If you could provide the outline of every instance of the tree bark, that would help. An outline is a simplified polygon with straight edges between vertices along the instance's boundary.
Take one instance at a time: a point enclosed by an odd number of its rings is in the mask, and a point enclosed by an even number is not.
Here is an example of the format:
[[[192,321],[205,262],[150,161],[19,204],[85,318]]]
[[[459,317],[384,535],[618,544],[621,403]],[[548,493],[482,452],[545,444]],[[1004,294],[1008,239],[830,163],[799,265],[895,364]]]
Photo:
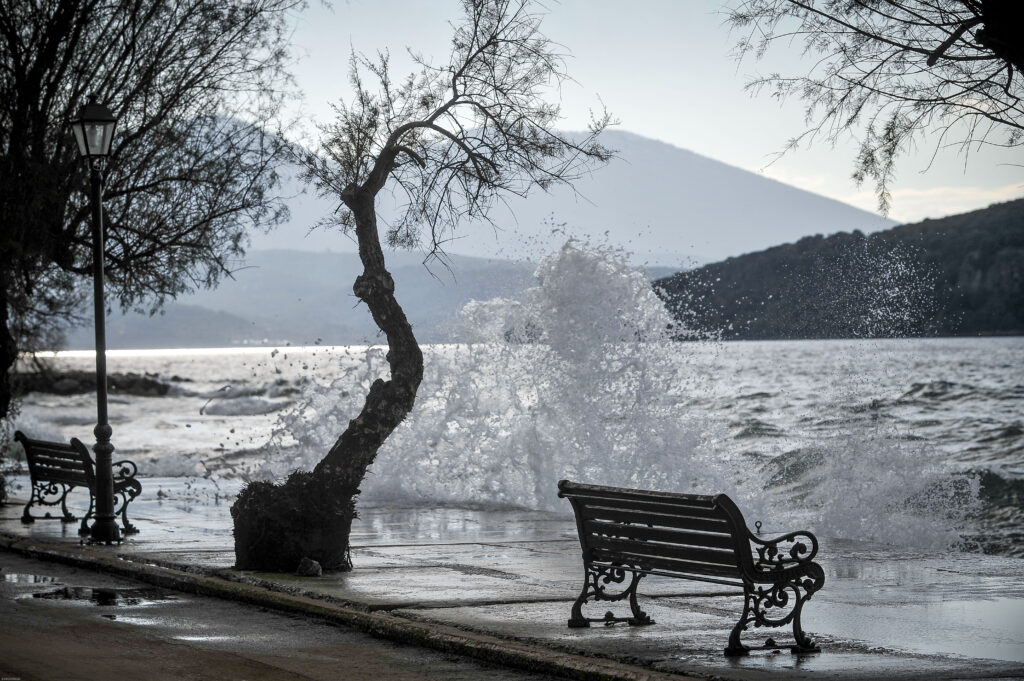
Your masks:
[[[355,281],[353,291],[367,306],[377,326],[387,335],[390,380],[378,379],[372,384],[361,412],[349,425],[312,473],[295,472],[281,486],[259,481],[244,488],[231,509],[234,525],[236,566],[241,569],[294,571],[303,557],[318,561],[325,570],[350,570],[349,537],[359,487],[382,444],[412,409],[423,374],[423,356],[405,313],[394,297],[394,281],[387,269],[377,230],[374,200],[380,184],[371,183],[344,193],[343,199],[355,216],[358,245],[364,271]]]
[[[4,274],[0,279],[0,419],[8,417],[13,399],[12,383],[10,374],[17,359],[18,351],[17,344],[10,330],[10,316],[7,298],[7,278]]]
[[[376,324],[386,335],[389,347],[387,358],[391,373],[391,380],[378,379],[372,384],[361,413],[352,420],[326,456],[314,469],[315,474],[334,481],[343,489],[354,489],[358,494],[358,487],[381,445],[412,409],[423,374],[423,356],[406,316],[394,295],[394,280],[386,268],[378,234],[373,195],[366,191],[359,191],[345,201],[355,215],[357,240],[364,271],[356,280],[353,289],[356,296],[366,304]]]

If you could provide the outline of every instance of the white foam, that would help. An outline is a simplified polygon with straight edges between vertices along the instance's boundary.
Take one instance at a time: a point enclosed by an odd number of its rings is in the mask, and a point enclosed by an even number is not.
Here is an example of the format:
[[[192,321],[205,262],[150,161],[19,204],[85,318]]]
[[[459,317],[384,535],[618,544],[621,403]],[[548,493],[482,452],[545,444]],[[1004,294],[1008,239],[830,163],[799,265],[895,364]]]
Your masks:
[[[686,405],[717,391],[706,361],[716,352],[707,342],[676,343],[668,339],[672,319],[641,273],[631,270],[622,252],[570,242],[539,265],[536,285],[519,300],[499,299],[469,303],[462,312],[462,344],[426,347],[425,376],[413,411],[382,448],[363,486],[363,498],[416,503],[561,508],[554,486],[560,478],[635,487],[734,494],[751,521],[763,517],[771,527],[799,519],[825,535],[922,545],[946,545],[957,538],[953,528],[976,503],[977,490],[943,473],[925,450],[895,441],[892,432],[856,421],[835,428],[809,452],[797,485],[766,488],[767,475],[719,427],[691,414]],[[361,407],[368,386],[377,377],[388,377],[384,348],[368,348],[365,353],[339,354],[330,384],[308,384],[298,407],[283,418],[259,474],[266,476],[314,466]],[[848,372],[870,357],[850,357],[832,370]]]

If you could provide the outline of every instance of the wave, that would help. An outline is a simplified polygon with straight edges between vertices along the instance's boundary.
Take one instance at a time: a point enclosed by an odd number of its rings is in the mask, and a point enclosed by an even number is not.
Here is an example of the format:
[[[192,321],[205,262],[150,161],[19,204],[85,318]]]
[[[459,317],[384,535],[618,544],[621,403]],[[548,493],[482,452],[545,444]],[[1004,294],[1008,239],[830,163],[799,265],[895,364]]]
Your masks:
[[[1007,425],[988,430],[986,435],[976,440],[981,443],[1000,443],[1020,439],[1024,434],[1024,426],[1020,421]]]
[[[747,419],[747,420],[731,423],[730,425],[733,429],[733,438],[738,440],[768,437],[774,438],[783,437],[786,435],[785,431],[769,423],[756,419]]]
[[[283,409],[291,405],[292,401],[276,401],[255,397],[239,397],[234,399],[214,400],[210,401],[200,410],[201,414],[225,416],[260,415],[272,413]]]
[[[978,505],[978,480],[968,475],[950,475],[925,443],[909,442],[889,427],[889,420],[836,418],[835,412],[813,413],[812,423],[833,422],[829,428],[815,427],[816,444],[775,457],[747,454],[730,442],[790,436],[783,428],[753,418],[716,425],[688,410],[712,379],[699,359],[701,343],[673,343],[666,332],[672,322],[647,283],[612,251],[586,251],[570,244],[540,264],[537,285],[518,301],[495,300],[466,306],[467,344],[431,348],[416,407],[381,450],[363,486],[364,497],[375,502],[391,500],[405,504],[477,504],[546,509],[563,509],[554,492],[559,478],[623,486],[733,495],[750,518],[794,517],[824,536],[946,547],[960,540],[960,530]],[[295,408],[285,415],[256,475],[273,476],[315,465],[361,406],[363,390],[374,378],[388,374],[383,349],[370,349],[361,362],[347,361],[330,385],[307,385]],[[510,342],[528,331],[531,343]]]
[[[1024,386],[1018,385],[1003,387],[980,386],[943,380],[921,383],[914,383],[892,403],[898,405],[931,404],[967,400],[985,399],[995,401],[1018,401],[1024,398]]]

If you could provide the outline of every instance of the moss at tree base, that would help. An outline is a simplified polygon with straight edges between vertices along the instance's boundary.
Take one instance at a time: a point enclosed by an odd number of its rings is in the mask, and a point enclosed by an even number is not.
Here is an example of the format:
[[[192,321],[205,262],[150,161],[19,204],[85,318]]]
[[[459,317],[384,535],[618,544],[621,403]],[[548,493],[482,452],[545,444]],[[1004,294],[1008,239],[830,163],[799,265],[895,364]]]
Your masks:
[[[356,517],[355,498],[359,490],[343,490],[311,472],[294,472],[282,485],[261,481],[253,482],[243,488],[231,509],[234,526],[236,568],[241,569],[280,572],[294,572],[303,558],[315,559],[326,571],[346,571],[352,568],[349,550],[349,538],[352,520]]]

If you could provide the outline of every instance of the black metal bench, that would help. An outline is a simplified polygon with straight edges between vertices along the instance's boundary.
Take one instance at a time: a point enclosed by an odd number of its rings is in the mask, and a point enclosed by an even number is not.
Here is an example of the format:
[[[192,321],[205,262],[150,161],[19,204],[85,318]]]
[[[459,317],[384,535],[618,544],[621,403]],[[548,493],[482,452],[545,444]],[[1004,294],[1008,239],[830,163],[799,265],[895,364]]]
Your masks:
[[[49,506],[61,505],[62,522],[72,522],[78,519],[69,511],[66,503],[68,494],[76,487],[88,488],[89,494],[89,507],[81,522],[79,534],[89,533],[88,521],[94,516],[96,481],[94,463],[85,445],[75,437],[68,444],[32,439],[17,431],[14,438],[24,449],[32,486],[30,498],[23,511],[22,523],[32,523],[38,518],[29,511],[34,505]],[[124,460],[113,463],[113,487],[115,499],[114,514],[120,513],[123,531],[128,534],[138,532],[137,528],[128,521],[126,510],[129,503],[141,493],[142,486],[136,478],[137,468],[133,462]],[[48,511],[42,518],[52,518]]]
[[[804,603],[824,585],[824,570],[813,561],[819,545],[814,535],[806,531],[793,532],[771,539],[762,539],[749,531],[739,509],[727,495],[699,495],[648,491],[581,484],[563,480],[558,483],[560,497],[569,499],[575,512],[584,565],[584,586],[572,609],[568,627],[589,627],[591,622],[625,622],[635,626],[655,623],[637,604],[637,584],[644,575],[659,575],[742,587],[744,598],[743,612],[731,632],[725,654],[729,656],[746,655],[751,649],[740,641],[741,633],[750,626],[782,627],[792,622],[795,644],[790,649],[795,653],[819,652],[819,647],[801,630],[801,613]],[[581,607],[589,601],[618,601],[628,598],[632,617],[616,617],[609,611],[603,618],[585,618]],[[608,591],[624,584],[628,573],[632,575],[627,587],[615,594]],[[770,637],[764,648],[781,648]]]

